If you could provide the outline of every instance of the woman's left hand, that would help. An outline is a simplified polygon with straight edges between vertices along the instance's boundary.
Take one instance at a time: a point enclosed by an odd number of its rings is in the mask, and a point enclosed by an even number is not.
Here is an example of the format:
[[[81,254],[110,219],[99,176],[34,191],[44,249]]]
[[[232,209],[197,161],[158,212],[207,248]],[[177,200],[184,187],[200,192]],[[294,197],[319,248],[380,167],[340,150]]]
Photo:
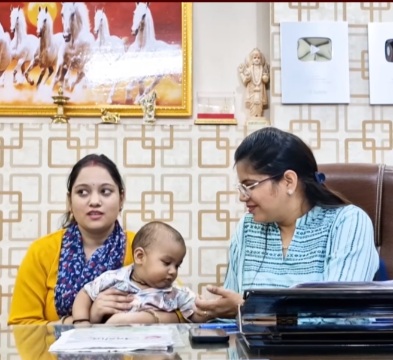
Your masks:
[[[98,323],[102,322],[102,319],[106,317],[111,315],[128,311],[132,308],[133,295],[127,294],[127,293],[113,288],[109,288],[98,295],[96,299],[93,303],[90,312],[90,323]]]

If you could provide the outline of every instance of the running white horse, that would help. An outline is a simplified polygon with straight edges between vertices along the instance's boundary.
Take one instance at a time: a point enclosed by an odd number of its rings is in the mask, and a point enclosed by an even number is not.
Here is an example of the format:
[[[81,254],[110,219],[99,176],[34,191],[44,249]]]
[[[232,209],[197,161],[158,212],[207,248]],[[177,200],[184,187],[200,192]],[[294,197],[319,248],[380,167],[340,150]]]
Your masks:
[[[25,76],[30,85],[34,85],[34,81],[28,76],[31,70],[38,65],[41,69],[39,77],[37,81],[37,86],[39,86],[47,70],[48,70],[48,74],[44,82],[45,83],[55,71],[56,74],[59,50],[64,46],[65,42],[62,33],[53,34],[53,21],[47,7],[39,7],[39,10],[37,20],[37,34],[40,43],[39,50],[39,56],[37,56],[31,61],[29,66],[25,73]]]
[[[4,87],[5,78],[5,74],[4,73],[11,62],[11,44],[10,46],[11,41],[9,33],[4,31],[4,29],[1,23],[0,24],[0,87]]]
[[[125,44],[123,40],[117,36],[110,34],[109,23],[106,15],[104,9],[96,10],[94,18],[94,33],[96,36],[96,45],[99,51],[106,52],[115,53],[115,55],[119,56],[123,54],[125,50]]]
[[[135,38],[134,42],[129,47],[127,53],[132,55],[131,60],[140,65],[139,52],[149,52],[149,57],[143,60],[143,76],[136,78],[127,85],[126,90],[126,102],[130,102],[132,90],[137,83],[138,93],[135,103],[151,92],[155,86],[159,83],[164,76],[178,74],[182,74],[182,57],[181,46],[176,44],[169,44],[164,41],[156,39],[153,17],[149,7],[150,3],[138,2],[137,1],[133,16],[133,22],[131,28],[131,33]],[[149,86],[145,87],[143,81],[148,78],[153,78]],[[135,71],[131,68],[131,72]]]
[[[96,10],[94,21],[94,33],[96,36],[96,44],[94,54],[94,58],[99,62],[101,67],[100,72],[106,81],[112,81],[113,80],[110,75],[110,71],[113,66],[116,66],[116,62],[125,52],[125,43],[120,37],[110,34],[108,19],[105,13],[104,9]],[[107,103],[112,103],[112,99],[118,82],[115,79],[107,98]],[[97,59],[98,56],[101,59]]]
[[[11,33],[13,34],[13,38],[11,42],[11,53],[13,59],[17,59],[17,63],[13,71],[13,79],[14,83],[22,83],[26,65],[31,62],[38,53],[39,39],[34,35],[27,33],[27,26],[25,16],[23,10],[19,6],[11,9],[10,17],[11,29]],[[21,73],[21,80],[17,80],[17,74],[19,70]]]
[[[63,83],[64,87],[72,92],[78,83],[79,84],[85,75],[85,67],[90,58],[92,49],[94,45],[94,37],[90,30],[90,22],[88,9],[85,3],[76,3],[78,2],[69,3],[63,2],[61,12],[63,27],[63,36],[66,43],[59,53],[58,62],[57,66],[58,70],[55,80],[51,87],[54,87],[58,82]],[[74,71],[76,74],[76,79],[71,85],[70,81],[70,76]]]
[[[153,18],[149,6],[150,3],[138,2],[137,1],[133,16],[133,21],[131,29],[131,34],[135,36],[135,40],[130,46],[128,51],[151,51],[166,50],[177,49],[180,47],[175,44],[169,44],[161,40],[157,40],[155,35],[155,31]]]

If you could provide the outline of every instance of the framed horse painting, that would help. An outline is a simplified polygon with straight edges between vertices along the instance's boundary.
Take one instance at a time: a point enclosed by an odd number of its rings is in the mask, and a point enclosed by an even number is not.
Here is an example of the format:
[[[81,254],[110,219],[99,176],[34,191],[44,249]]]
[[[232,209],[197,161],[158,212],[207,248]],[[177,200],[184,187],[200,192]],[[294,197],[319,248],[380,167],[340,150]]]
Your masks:
[[[142,116],[141,100],[154,91],[156,96],[156,115],[164,117],[191,117],[192,97],[191,55],[192,47],[192,3],[172,2],[152,2],[148,3],[118,2],[0,2],[0,115],[23,116],[51,116],[57,112],[52,98],[61,90],[69,99],[64,112],[70,116],[100,116],[102,107],[128,117]]]

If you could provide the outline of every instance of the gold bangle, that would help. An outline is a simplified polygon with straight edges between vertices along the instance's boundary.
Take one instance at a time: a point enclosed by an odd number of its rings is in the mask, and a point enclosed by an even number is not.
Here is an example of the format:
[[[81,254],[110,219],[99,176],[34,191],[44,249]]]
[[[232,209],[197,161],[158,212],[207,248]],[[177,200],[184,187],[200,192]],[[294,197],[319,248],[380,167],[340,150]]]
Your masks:
[[[184,321],[184,319],[181,314],[179,310],[176,310],[175,313],[178,319],[178,322],[180,323],[184,323],[187,321]]]
[[[155,323],[160,323],[160,319],[157,314],[156,311],[155,311],[152,309],[146,309],[142,311],[146,312],[150,314],[154,317]]]

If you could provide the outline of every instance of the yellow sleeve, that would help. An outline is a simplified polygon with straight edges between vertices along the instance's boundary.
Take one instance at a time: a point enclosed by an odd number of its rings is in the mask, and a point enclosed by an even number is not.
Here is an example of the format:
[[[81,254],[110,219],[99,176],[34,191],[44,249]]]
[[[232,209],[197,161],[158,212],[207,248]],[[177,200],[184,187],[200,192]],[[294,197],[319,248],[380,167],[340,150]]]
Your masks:
[[[124,258],[123,265],[124,266],[132,264],[134,260],[133,261],[132,245],[135,235],[136,234],[130,231],[125,231],[126,235],[126,245],[125,254]]]
[[[63,234],[65,230],[64,229],[48,235],[34,242],[28,250],[19,268],[15,283],[8,321],[8,325],[29,324],[45,324],[59,319],[56,310],[54,302],[54,289],[56,285],[60,252]],[[126,231],[126,245],[124,261],[124,265],[130,265],[133,261],[132,248],[132,242],[135,236],[134,232]]]
[[[57,267],[63,230],[61,230],[36,241],[30,246],[19,268],[15,283],[8,321],[8,325],[25,324],[45,324],[58,318],[57,314],[53,312],[53,289],[50,284],[53,277],[57,272]]]

